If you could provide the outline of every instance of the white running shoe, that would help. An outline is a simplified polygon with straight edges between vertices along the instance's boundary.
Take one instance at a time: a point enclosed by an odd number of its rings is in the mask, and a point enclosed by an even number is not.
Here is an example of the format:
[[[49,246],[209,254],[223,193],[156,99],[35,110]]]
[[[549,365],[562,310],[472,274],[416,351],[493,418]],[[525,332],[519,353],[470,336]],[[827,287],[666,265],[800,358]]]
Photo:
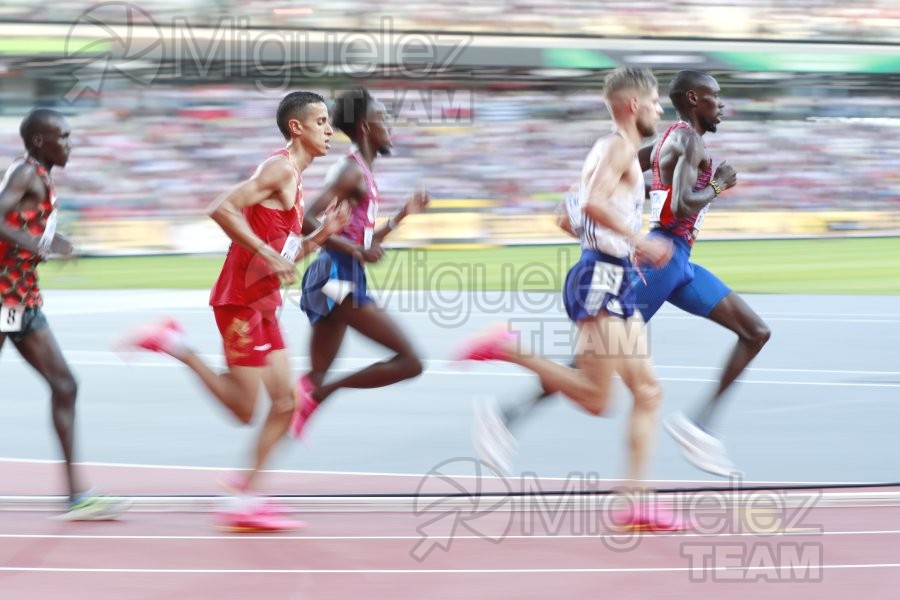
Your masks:
[[[686,459],[698,468],[714,475],[724,477],[739,476],[740,472],[728,456],[724,446],[718,438],[705,431],[682,413],[679,413],[672,418],[666,421],[665,426],[668,432],[680,446]]]
[[[495,468],[500,474],[511,474],[513,458],[517,450],[517,441],[506,425],[504,418],[499,406],[494,398],[488,398],[483,400],[476,399],[474,405],[475,421],[474,419],[473,442],[477,456],[483,462]]]

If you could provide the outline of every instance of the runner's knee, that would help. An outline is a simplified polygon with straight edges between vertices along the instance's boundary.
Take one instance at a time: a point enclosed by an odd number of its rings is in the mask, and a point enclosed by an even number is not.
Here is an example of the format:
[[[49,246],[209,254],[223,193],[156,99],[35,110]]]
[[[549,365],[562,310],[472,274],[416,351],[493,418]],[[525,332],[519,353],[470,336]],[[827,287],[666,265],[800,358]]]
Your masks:
[[[771,331],[767,325],[761,320],[759,319],[752,329],[750,339],[754,347],[758,350],[762,348],[769,340],[771,336]]]
[[[279,417],[288,417],[293,414],[296,408],[296,402],[295,397],[290,393],[285,394],[279,394],[272,397],[272,403],[271,410],[272,416]]]
[[[653,378],[645,382],[640,383],[633,391],[635,408],[639,410],[650,411],[657,411],[660,407],[663,393],[662,388],[655,378]]]
[[[411,379],[419,376],[423,371],[423,366],[420,359],[414,354],[407,354],[400,357],[401,362],[405,379]]]
[[[48,378],[48,382],[50,386],[54,403],[65,405],[74,405],[76,399],[78,386],[76,381],[71,374],[65,374]]]

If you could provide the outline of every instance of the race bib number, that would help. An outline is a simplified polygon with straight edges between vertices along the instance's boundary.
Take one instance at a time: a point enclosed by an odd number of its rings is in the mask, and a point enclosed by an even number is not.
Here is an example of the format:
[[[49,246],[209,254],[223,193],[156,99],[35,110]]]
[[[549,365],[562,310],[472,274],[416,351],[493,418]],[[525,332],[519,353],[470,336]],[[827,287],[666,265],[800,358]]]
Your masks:
[[[651,225],[660,223],[661,215],[667,196],[667,191],[663,190],[652,190],[650,193],[650,221]]]
[[[38,244],[41,254],[49,254],[56,231],[57,227],[57,220],[58,212],[53,210],[47,220],[45,229],[43,234]]]
[[[589,314],[595,315],[603,307],[603,303],[607,295],[618,296],[621,290],[624,274],[623,266],[602,262],[595,263],[589,288],[586,296],[585,307]]]
[[[22,328],[23,317],[25,309],[24,305],[3,305],[0,309],[0,333],[20,332]]]
[[[366,227],[364,231],[364,249],[369,250],[372,244],[374,232],[374,227]]]
[[[693,230],[693,236],[696,237],[701,227],[707,213],[710,207],[709,203],[700,210],[694,223]]]
[[[624,275],[624,270],[621,266],[604,262],[597,262],[594,266],[591,283],[591,289],[610,294],[619,295]]]
[[[302,238],[293,233],[290,233],[281,252],[281,256],[292,262],[296,262],[302,247]]]

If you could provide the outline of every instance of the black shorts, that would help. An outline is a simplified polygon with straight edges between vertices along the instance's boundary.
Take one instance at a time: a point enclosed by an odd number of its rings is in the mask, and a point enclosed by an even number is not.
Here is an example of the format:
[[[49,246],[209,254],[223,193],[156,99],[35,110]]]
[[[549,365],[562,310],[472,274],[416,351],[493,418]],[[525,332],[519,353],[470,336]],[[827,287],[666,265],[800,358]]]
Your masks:
[[[28,335],[49,327],[48,321],[40,307],[30,307],[25,309],[23,314],[21,327],[19,331],[11,332],[0,332],[0,336],[7,337],[17,344],[21,342]]]

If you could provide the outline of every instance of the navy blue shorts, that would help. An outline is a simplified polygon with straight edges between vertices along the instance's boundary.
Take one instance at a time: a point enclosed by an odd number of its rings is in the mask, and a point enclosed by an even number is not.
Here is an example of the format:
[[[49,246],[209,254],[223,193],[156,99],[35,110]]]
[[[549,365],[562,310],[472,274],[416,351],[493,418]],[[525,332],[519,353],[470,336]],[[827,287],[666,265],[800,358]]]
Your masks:
[[[367,293],[367,282],[365,268],[353,256],[334,250],[323,250],[315,260],[309,265],[302,278],[302,291],[300,306],[313,325],[329,314],[336,305],[350,298],[354,306],[360,307],[375,302]]]
[[[675,246],[673,257],[667,265],[661,268],[641,267],[641,271],[646,283],[638,279],[635,284],[636,303],[643,316],[645,321],[649,321],[666,301],[691,314],[703,317],[707,317],[715,306],[730,293],[731,289],[707,269],[690,262],[690,245],[682,238],[660,230],[652,231],[650,236],[662,236],[671,239]]]
[[[634,283],[635,274],[629,259],[616,257],[595,250],[583,249],[581,259],[568,271],[563,290],[563,298],[566,311],[571,321],[576,322],[595,317],[602,310],[606,310],[610,315],[625,318],[631,317],[635,310]]]

